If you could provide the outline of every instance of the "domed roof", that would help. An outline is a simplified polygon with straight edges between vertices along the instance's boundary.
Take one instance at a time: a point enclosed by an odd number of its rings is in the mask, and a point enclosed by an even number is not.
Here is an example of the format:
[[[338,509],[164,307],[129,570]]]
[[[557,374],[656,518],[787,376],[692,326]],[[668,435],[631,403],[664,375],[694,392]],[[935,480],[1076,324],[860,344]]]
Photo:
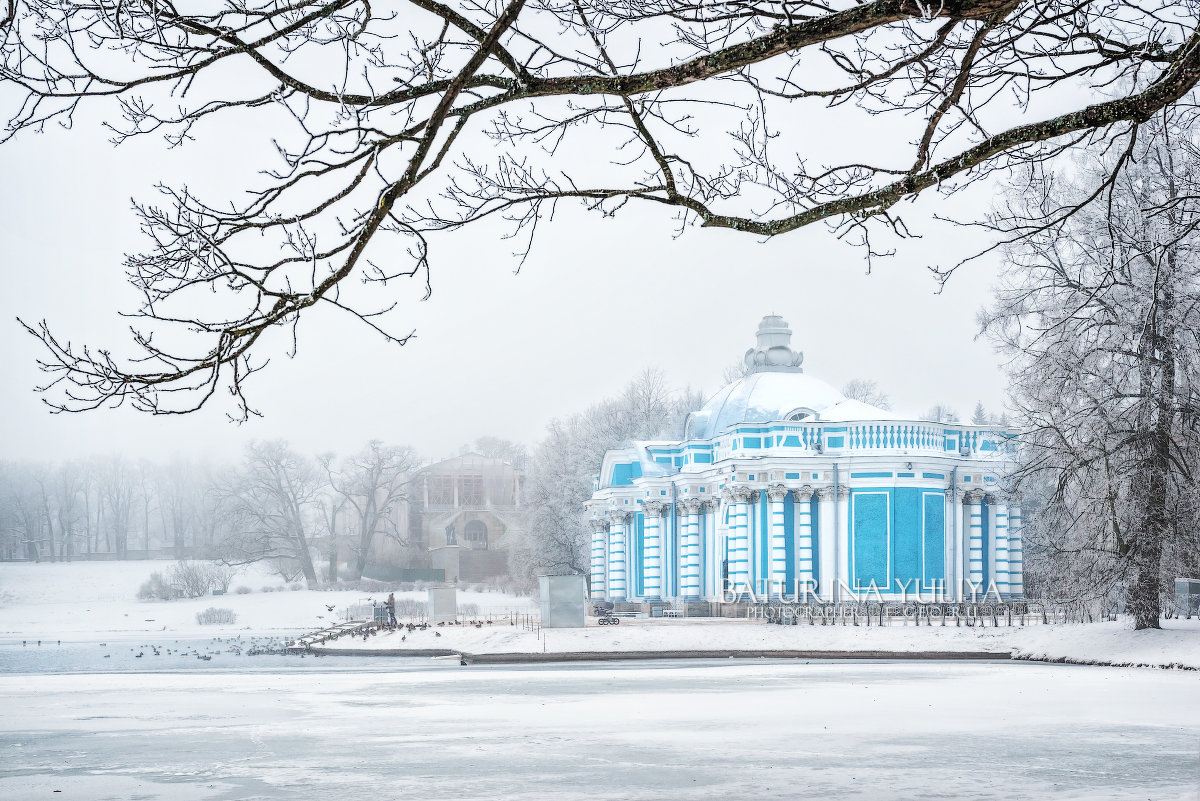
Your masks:
[[[735,424],[746,422],[768,422],[785,420],[793,413],[819,415],[821,411],[846,400],[840,392],[825,382],[802,373],[765,370],[748,375],[723,388],[699,410],[689,417],[687,439],[708,439],[716,436]]]

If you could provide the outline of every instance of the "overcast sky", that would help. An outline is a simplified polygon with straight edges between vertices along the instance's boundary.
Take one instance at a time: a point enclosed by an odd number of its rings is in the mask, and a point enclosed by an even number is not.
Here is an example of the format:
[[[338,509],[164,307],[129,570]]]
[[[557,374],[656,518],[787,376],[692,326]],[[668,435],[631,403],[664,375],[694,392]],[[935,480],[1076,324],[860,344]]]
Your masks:
[[[669,216],[643,206],[610,220],[569,209],[546,227],[519,274],[514,274],[513,244],[485,226],[466,230],[434,252],[433,296],[422,303],[417,286],[401,288],[391,328],[418,334],[405,348],[389,345],[360,323],[323,311],[301,322],[299,356],[289,360],[283,339],[270,352],[272,364],[249,385],[251,403],[265,416],[240,426],[228,422],[221,404],[185,418],[150,417],[125,409],[52,416],[36,395],[38,346],[14,321],[47,318],[60,336],[121,352],[129,340],[117,311],[135,307],[122,268],[122,253],[142,247],[129,199],[151,200],[156,180],[200,182],[207,191],[220,193],[228,154],[221,140],[174,152],[150,140],[113,149],[92,121],[80,121],[75,130],[25,136],[0,148],[0,167],[8,182],[0,198],[0,257],[7,288],[0,296],[3,341],[1,438],[4,458],[61,459],[115,451],[137,456],[200,454],[228,457],[251,438],[285,437],[304,450],[346,452],[372,438],[412,445],[428,458],[444,456],[484,434],[535,444],[550,418],[571,414],[618,390],[644,367],[660,366],[674,385],[717,391],[723,371],[753,344],[756,324],[767,313],[782,314],[794,330],[793,346],[804,351],[806,371],[837,386],[856,376],[875,379],[900,411],[920,412],[943,400],[968,417],[977,400],[994,409],[1003,401],[1003,379],[990,346],[976,338],[975,314],[988,297],[997,261],[976,264],[959,273],[940,295],[926,268],[981,245],[976,234],[927,222],[934,203],[910,207],[906,217],[924,238],[904,243],[897,257],[877,262],[868,277],[862,251],[839,243],[822,226],[764,241],[730,232],[688,229],[679,237]],[[964,217],[983,212],[986,196],[978,192],[954,200],[953,211]]]

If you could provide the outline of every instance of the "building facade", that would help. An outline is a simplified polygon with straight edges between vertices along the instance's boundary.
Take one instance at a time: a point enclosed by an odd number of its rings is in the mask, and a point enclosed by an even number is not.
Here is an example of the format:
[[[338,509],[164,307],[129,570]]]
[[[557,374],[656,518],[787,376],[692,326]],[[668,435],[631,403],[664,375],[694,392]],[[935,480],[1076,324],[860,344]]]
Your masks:
[[[469,453],[433,464],[418,471],[411,482],[412,490],[399,511],[398,529],[407,533],[402,541],[379,540],[373,549],[372,557],[364,576],[384,580],[433,580],[453,582],[480,582],[507,577],[510,542],[521,526],[522,492],[524,477],[524,467],[506,460]]]
[[[1023,595],[1020,509],[1000,488],[1016,452],[1012,434],[992,427],[909,419],[844,396],[833,387],[802,372],[802,354],[790,348],[791,332],[783,318],[771,315],[759,324],[756,346],[745,353],[747,375],[724,388],[688,419],[682,442],[641,442],[606,453],[587,508],[591,524],[591,597],[619,602],[768,600],[777,598],[814,602],[886,600],[960,601],[975,598],[1019,598]]]

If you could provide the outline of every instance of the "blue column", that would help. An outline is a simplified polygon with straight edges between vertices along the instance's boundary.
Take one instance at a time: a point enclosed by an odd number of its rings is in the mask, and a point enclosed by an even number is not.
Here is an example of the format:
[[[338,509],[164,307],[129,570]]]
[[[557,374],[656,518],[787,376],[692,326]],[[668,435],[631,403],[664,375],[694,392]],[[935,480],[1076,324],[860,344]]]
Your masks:
[[[795,513],[796,558],[797,562],[796,573],[797,587],[788,589],[799,592],[800,600],[812,600],[804,597],[806,590],[811,592],[815,586],[814,563],[814,550],[811,501],[814,491],[811,486],[806,485],[794,491],[796,505]]]
[[[749,555],[749,531],[748,524],[750,489],[746,487],[734,487],[726,492],[726,502],[730,504],[728,542],[729,580],[730,586],[739,596],[749,590],[751,581]]]
[[[1022,516],[1021,507],[1017,505],[1009,506],[1008,529],[1009,591],[1013,598],[1023,598],[1023,547]]]
[[[993,511],[993,523],[991,530],[993,546],[992,573],[1001,598],[1008,598],[1010,592],[1009,585],[1008,508],[1006,504],[998,502],[993,506],[989,506]]]
[[[681,581],[680,594],[686,600],[699,600],[701,588],[700,537],[700,516],[704,503],[698,499],[687,499],[680,504],[686,515],[684,523],[681,553]]]
[[[774,485],[765,492],[769,505],[769,583],[768,592],[771,598],[789,593],[790,588],[786,587],[787,571],[787,549],[784,504],[788,491],[783,485]]]
[[[606,574],[607,560],[606,545],[608,534],[603,520],[595,520],[591,546],[591,597],[595,599],[607,597]]]
[[[614,513],[610,519],[608,589],[610,601],[624,601],[627,597],[626,536],[627,521],[628,517],[627,513]]]
[[[665,505],[657,501],[648,501],[643,506],[645,517],[642,562],[643,566],[644,600],[651,601],[658,601],[662,599],[663,552],[661,530],[661,516]]]
[[[982,503],[984,495],[983,490],[970,490],[964,497],[965,518],[968,524],[967,531],[968,546],[967,553],[967,578],[972,586],[964,586],[964,596],[969,601],[973,595],[981,598],[986,589],[984,571],[984,547],[983,510]]]

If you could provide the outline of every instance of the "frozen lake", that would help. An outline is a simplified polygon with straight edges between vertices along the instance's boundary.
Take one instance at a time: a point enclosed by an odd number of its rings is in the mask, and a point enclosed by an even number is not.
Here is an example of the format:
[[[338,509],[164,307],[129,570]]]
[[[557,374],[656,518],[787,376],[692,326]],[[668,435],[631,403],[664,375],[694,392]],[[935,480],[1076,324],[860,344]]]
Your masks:
[[[88,663],[78,672],[51,672],[18,643],[0,643],[0,799],[489,799],[660,798],[671,799],[832,798],[1194,799],[1200,776],[1200,684],[1195,673],[1014,663],[930,663],[753,661],[620,663],[461,668],[444,660],[247,657],[202,661],[185,653]]]

